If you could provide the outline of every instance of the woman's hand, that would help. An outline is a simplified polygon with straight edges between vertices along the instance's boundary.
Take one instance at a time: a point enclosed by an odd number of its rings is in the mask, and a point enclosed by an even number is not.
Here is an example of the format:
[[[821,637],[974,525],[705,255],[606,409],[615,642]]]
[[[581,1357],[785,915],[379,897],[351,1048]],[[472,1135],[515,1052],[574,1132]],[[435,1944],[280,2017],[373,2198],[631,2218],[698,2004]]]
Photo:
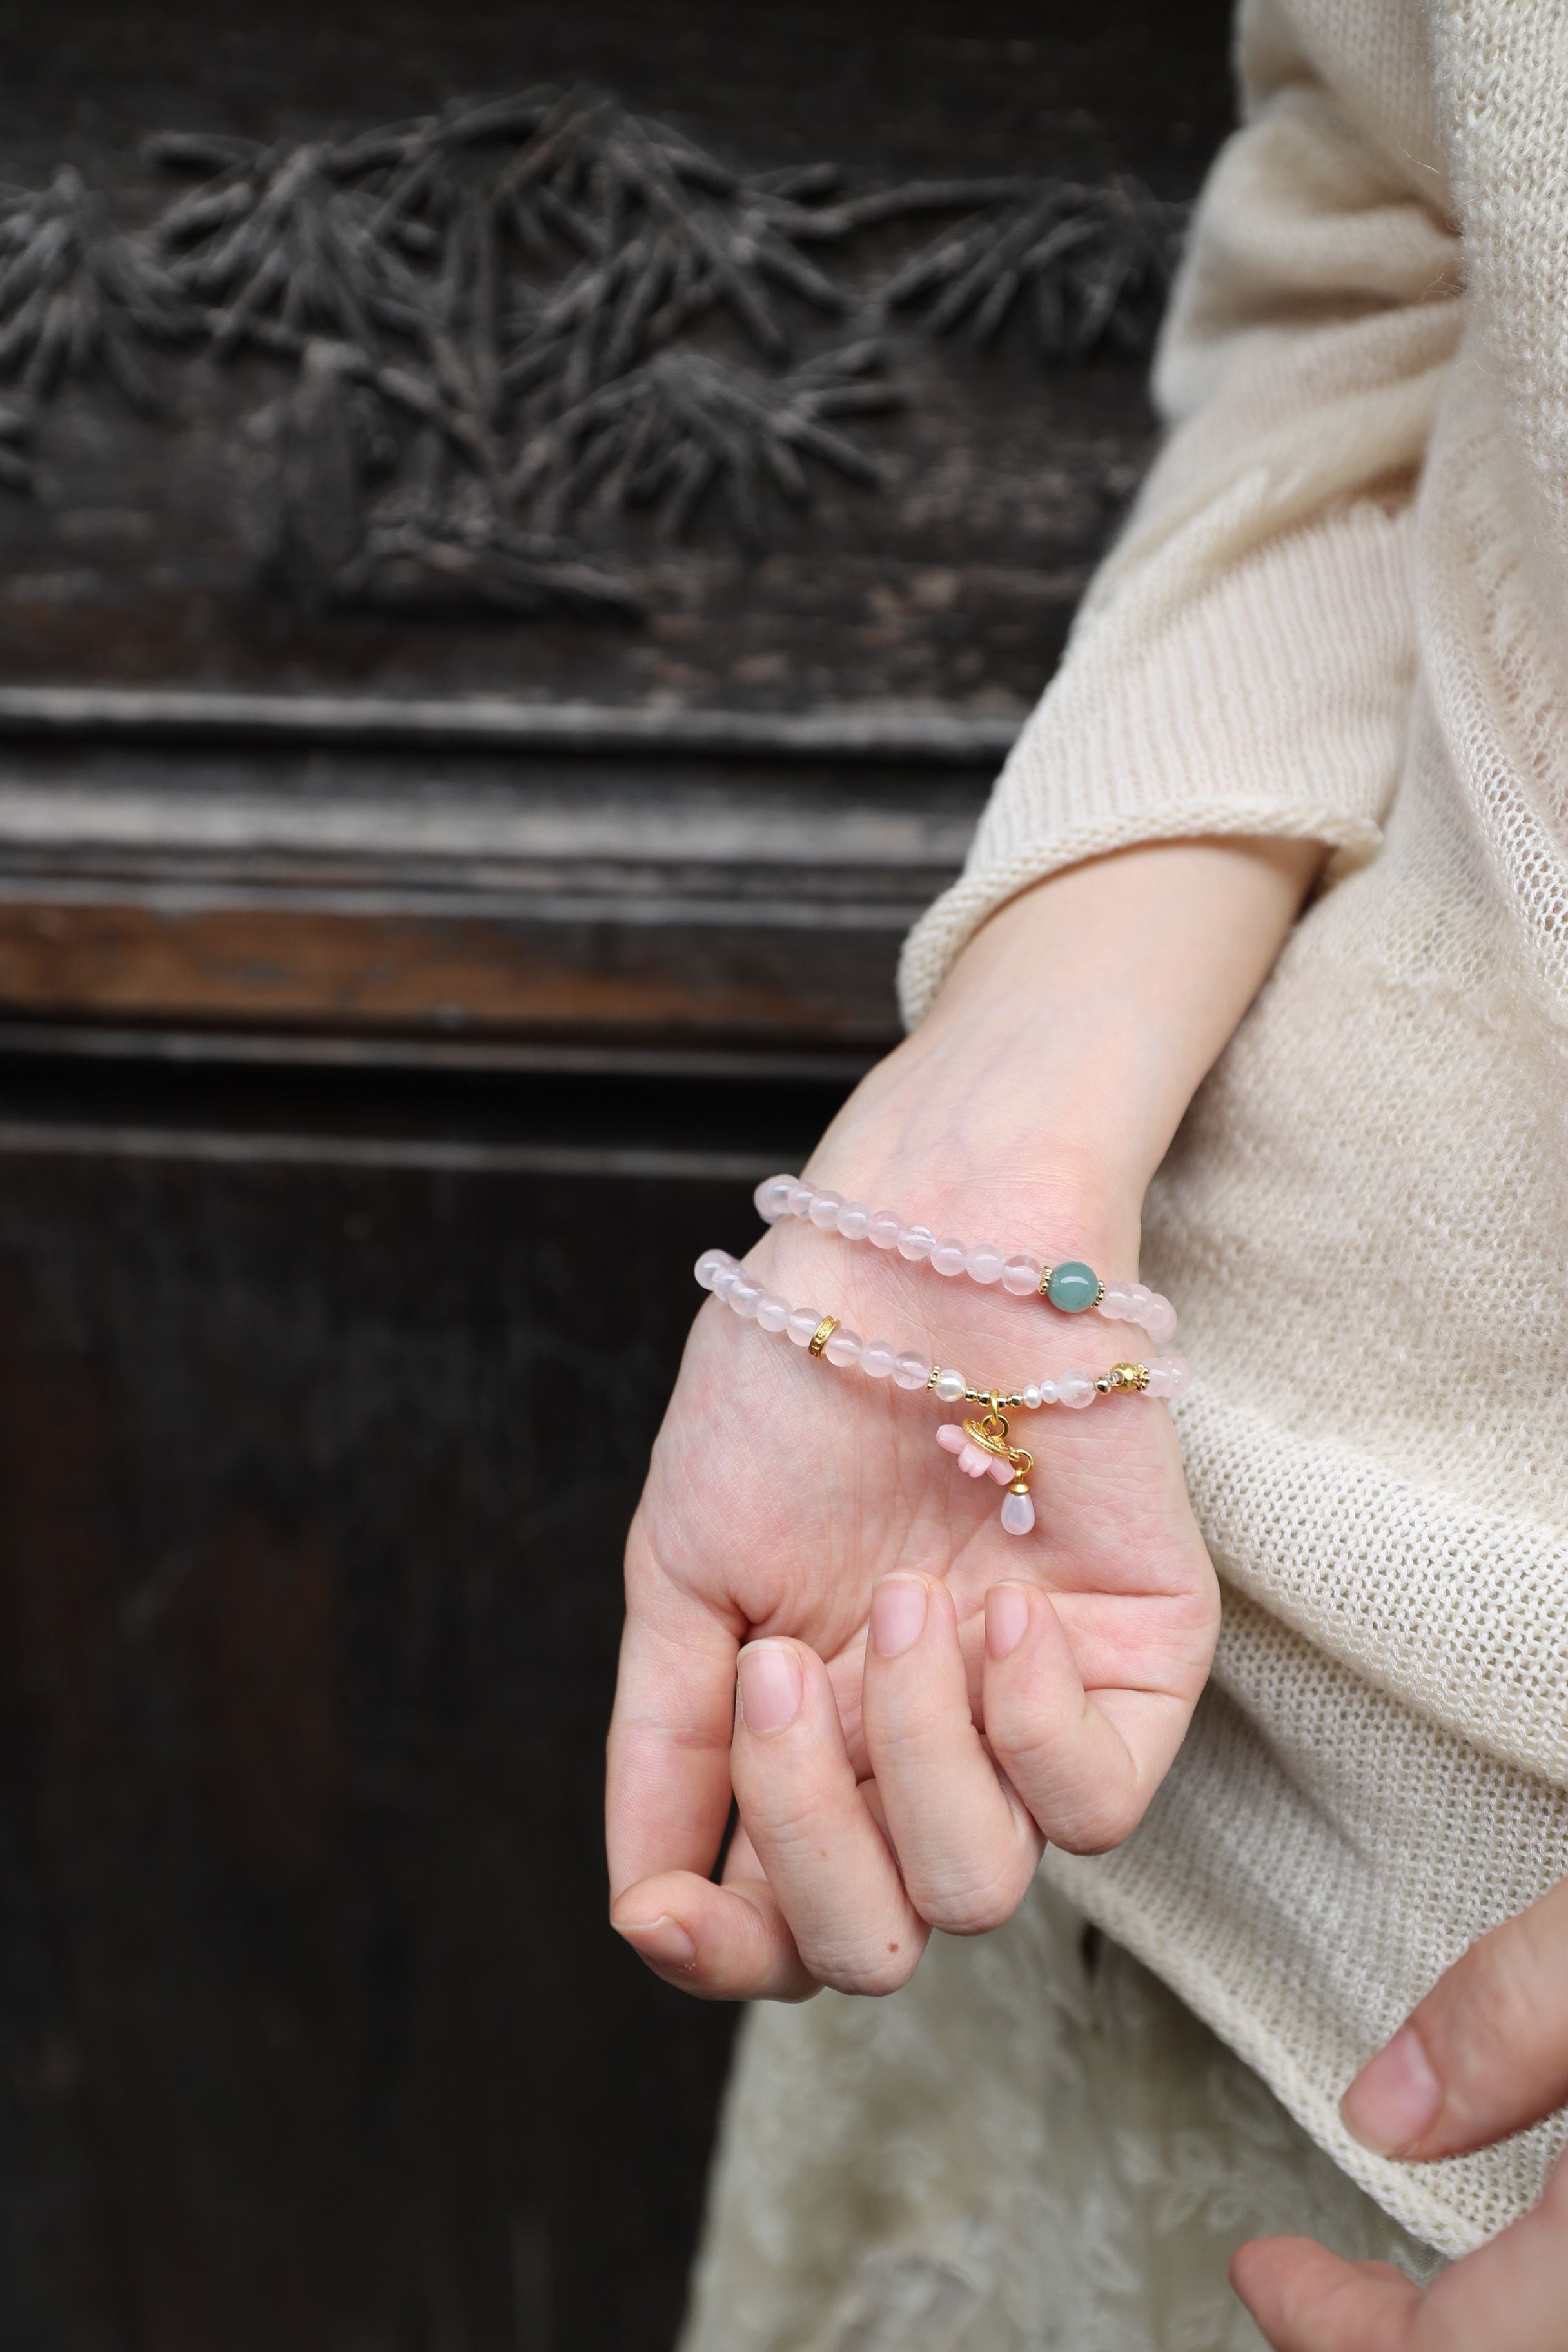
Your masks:
[[[644,1956],[694,1990],[725,1996],[890,1990],[910,1975],[931,1926],[970,1933],[1000,1924],[1023,1897],[1045,1838],[1094,1851],[1127,1835],[1173,1755],[1209,1666],[1217,1614],[1214,1577],[1188,1507],[1169,1414],[1136,1395],[1017,1416],[1016,1439],[1037,1452],[1037,1529],[1021,1540],[1001,1531],[996,1485],[964,1478],[933,1440],[942,1408],[760,1333],[714,1301],[700,1313],[627,1552],[628,1616],[612,1759],[617,1925]],[[764,1283],[860,1330],[1015,1385],[1083,1361],[1099,1372],[1120,1353],[1105,1323],[1085,1332],[1046,1309],[795,1227],[772,1233],[749,1261]],[[706,1881],[733,1790],[742,1822],[721,1889]],[[950,1229],[990,1234],[997,1222],[948,1208]],[[1061,1231],[1066,1213],[1041,1209],[1034,1231]]]
[[[1348,2089],[1342,2108],[1352,2132],[1381,2154],[1418,2162],[1466,2153],[1522,2130],[1568,2100],[1568,1881],[1480,1939],[1442,1979]],[[1386,2264],[1346,2264],[1310,2240],[1257,2240],[1237,2251],[1232,2281],[1276,2352],[1568,2352],[1568,2156],[1554,2167],[1540,2206],[1420,2290]]]
[[[1095,1851],[1129,1834],[1174,1753],[1208,1669],[1218,1616],[1215,1580],[1185,1498],[1173,1431],[1162,1406],[1131,1395],[1034,1413],[1013,1433],[1037,1454],[1036,1533],[1021,1541],[1002,1533],[993,1484],[979,1493],[935,1444],[932,1402],[831,1367],[709,1305],[699,1316],[627,1549],[628,1611],[610,1749],[609,1829],[613,1922],[654,1969],[694,1991],[718,1997],[805,1997],[822,1984],[880,1992],[908,1977],[932,1926],[970,1933],[1001,1923],[1023,1896],[1044,1840]],[[1003,909],[963,955],[932,1014],[858,1090],[811,1161],[815,1181],[973,1240],[1087,1259],[1110,1279],[1133,1276],[1142,1191],[1194,1090],[1266,971],[1319,859],[1311,845],[1192,843],[1139,850],[1058,877]],[[765,1235],[747,1263],[767,1286],[879,1338],[1013,1388],[1080,1362],[1099,1373],[1125,1349],[1100,1317],[1072,1318],[790,1222]],[[733,1794],[741,1818],[721,1886],[710,1883]]]

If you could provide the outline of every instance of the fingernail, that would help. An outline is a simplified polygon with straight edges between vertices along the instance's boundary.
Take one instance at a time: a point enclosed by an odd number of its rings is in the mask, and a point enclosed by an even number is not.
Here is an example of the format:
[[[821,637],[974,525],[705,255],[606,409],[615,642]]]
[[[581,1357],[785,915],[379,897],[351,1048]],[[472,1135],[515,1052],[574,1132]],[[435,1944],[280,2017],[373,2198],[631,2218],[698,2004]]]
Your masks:
[[[783,1730],[795,1718],[803,1696],[803,1675],[795,1650],[784,1645],[763,1644],[742,1649],[737,1664],[742,1718],[748,1731],[765,1734]]]
[[[992,1660],[1000,1661],[1011,1655],[1025,1637],[1029,1622],[1029,1604],[1026,1591],[1016,1585],[1000,1584],[991,1588],[985,1597],[985,1627],[987,1649]]]
[[[1352,2134],[1372,2151],[1387,2156],[1396,2155],[1418,2140],[1437,2116],[1443,2102],[1443,2089],[1414,2027],[1407,2024],[1380,2051],[1349,2086],[1341,2103],[1342,2116]]]
[[[870,1609],[870,1633],[873,1649],[880,1658],[894,1658],[913,1645],[924,1629],[928,1607],[928,1591],[924,1580],[907,1576],[893,1576],[883,1580],[875,1589]]]
[[[683,1927],[669,1915],[661,1915],[650,1921],[611,1921],[612,1927],[647,1958],[670,1968],[689,1967],[696,1958],[695,1942]]]

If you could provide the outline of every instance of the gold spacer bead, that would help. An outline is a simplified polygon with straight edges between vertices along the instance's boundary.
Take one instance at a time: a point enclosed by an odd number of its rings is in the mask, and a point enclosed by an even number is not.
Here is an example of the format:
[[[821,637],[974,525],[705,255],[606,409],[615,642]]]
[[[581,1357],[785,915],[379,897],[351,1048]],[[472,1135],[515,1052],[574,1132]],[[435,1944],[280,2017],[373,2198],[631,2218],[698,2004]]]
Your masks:
[[[926,1389],[931,1391],[934,1391],[942,1372],[941,1365],[933,1363],[925,1384]]]
[[[1043,1297],[1048,1297],[1049,1286],[1053,1270],[1052,1266],[1047,1265],[1042,1268],[1041,1277],[1037,1288],[1037,1295]]]
[[[1096,1298],[1094,1303],[1097,1307],[1103,1304],[1106,1295],[1106,1286],[1100,1281],[1098,1285]]]
[[[1147,1389],[1149,1375],[1148,1367],[1126,1360],[1113,1365],[1108,1377],[1108,1387],[1112,1390],[1142,1392]]]
[[[827,1342],[834,1331],[838,1328],[839,1318],[829,1314],[821,1320],[809,1343],[808,1351],[813,1357],[821,1357]]]
[[[1113,1387],[1121,1385],[1106,1376],[1100,1376],[1095,1382],[1096,1390],[1102,1394],[1109,1394]]]

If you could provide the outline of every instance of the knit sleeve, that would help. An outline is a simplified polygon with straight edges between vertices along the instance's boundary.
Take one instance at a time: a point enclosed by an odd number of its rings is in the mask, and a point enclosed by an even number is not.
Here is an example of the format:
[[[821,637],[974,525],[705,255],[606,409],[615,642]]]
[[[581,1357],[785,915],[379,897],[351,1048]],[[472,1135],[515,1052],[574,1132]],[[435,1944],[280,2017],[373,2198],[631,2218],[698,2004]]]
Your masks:
[[[921,1018],[958,952],[989,915],[1022,888],[1075,863],[1143,841],[1217,835],[1265,835],[1321,840],[1350,864],[1372,856],[1398,777],[1415,668],[1415,628],[1409,572],[1412,499],[1439,387],[1461,323],[1458,245],[1436,167],[1412,155],[1397,106],[1374,89],[1335,88],[1296,21],[1323,15],[1322,0],[1258,0],[1242,11],[1244,124],[1221,152],[1202,195],[1156,362],[1153,396],[1170,431],[1121,536],[1089,586],[1060,668],[1007,761],[957,882],[927,911],[906,940],[899,981],[906,1020]]]

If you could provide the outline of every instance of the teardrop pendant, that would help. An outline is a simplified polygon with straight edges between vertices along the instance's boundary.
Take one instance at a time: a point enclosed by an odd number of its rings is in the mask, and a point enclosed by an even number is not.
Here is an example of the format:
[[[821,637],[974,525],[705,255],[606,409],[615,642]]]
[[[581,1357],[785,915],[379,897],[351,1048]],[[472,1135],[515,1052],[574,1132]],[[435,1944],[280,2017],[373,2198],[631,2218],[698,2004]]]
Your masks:
[[[1014,1484],[1004,1497],[1001,1508],[1001,1522],[1005,1531],[1014,1536],[1024,1536],[1032,1531],[1036,1523],[1035,1508],[1028,1492],[1020,1480]]]

